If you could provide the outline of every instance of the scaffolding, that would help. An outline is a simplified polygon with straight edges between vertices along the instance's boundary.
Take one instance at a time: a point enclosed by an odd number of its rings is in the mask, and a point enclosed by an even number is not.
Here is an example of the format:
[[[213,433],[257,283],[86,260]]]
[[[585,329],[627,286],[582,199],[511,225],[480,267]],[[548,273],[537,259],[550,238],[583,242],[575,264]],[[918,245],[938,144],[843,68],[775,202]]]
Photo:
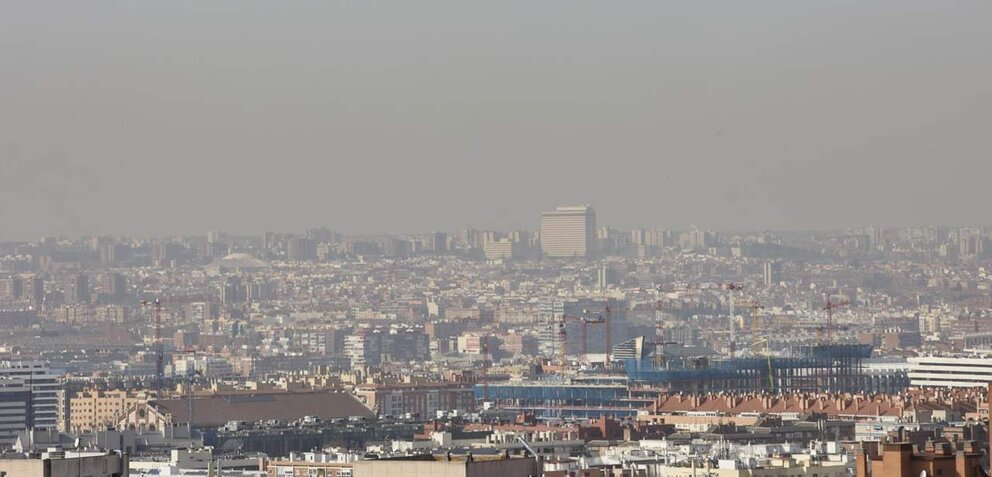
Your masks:
[[[647,398],[633,398],[625,384],[606,385],[573,383],[561,381],[528,382],[489,384],[489,398],[499,410],[532,414],[538,419],[547,421],[560,420],[571,421],[605,416],[619,418],[636,416],[638,410],[649,406],[654,400]],[[475,390],[476,399],[482,399],[482,389],[476,385]]]
[[[670,392],[704,393],[715,392],[758,392],[781,393],[808,392],[886,392],[904,385],[904,378],[894,375],[890,377],[869,372],[865,367],[863,361],[871,356],[873,349],[871,345],[838,344],[834,345],[808,345],[792,346],[787,356],[731,358],[711,361],[705,358],[699,358],[680,368],[668,368],[655,365],[652,360],[630,360],[626,362],[626,371],[630,381],[657,387]]]

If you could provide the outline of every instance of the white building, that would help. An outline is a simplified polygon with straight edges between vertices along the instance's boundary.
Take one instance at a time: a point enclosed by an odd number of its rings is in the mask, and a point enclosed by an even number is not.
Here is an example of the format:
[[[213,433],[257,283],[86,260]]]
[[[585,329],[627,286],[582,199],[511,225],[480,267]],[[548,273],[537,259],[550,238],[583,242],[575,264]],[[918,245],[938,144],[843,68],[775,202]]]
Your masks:
[[[509,239],[505,238],[497,241],[489,241],[484,243],[484,255],[487,260],[509,260],[514,258],[519,254],[517,244]]]
[[[908,374],[911,386],[928,387],[985,387],[992,383],[992,356],[972,356],[968,357],[956,356],[926,356],[907,358],[910,365]]]
[[[595,210],[590,206],[557,207],[555,211],[541,213],[541,231],[540,236],[541,250],[546,257],[557,258],[572,258],[579,257],[584,258],[592,256],[595,250],[596,236],[596,229]]]
[[[29,398],[32,411],[30,418],[34,428],[47,429],[57,428],[58,420],[59,392],[61,388],[58,375],[52,373],[46,362],[34,361],[0,361],[0,380],[12,385],[20,384],[30,391]]]

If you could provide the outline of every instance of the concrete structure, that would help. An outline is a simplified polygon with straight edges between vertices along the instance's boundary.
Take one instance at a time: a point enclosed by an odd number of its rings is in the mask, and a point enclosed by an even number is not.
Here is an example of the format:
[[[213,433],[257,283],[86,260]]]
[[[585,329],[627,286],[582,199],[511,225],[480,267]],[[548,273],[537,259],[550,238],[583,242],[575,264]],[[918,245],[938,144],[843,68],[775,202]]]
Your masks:
[[[361,386],[355,390],[356,396],[369,408],[379,416],[413,414],[428,419],[436,417],[438,411],[471,411],[475,409],[475,400],[473,388],[467,385],[436,383],[438,384]]]
[[[541,213],[541,229],[540,236],[542,253],[547,257],[554,258],[584,258],[591,257],[595,251],[596,235],[596,222],[594,209],[589,206],[576,206],[572,207],[559,207],[554,211]]]
[[[17,477],[127,477],[129,473],[128,456],[115,453],[61,451],[52,449],[38,457],[33,457],[23,454],[8,454],[0,455],[0,476]]]
[[[984,387],[992,383],[992,357],[925,356],[908,358],[910,365],[909,376],[911,385],[922,387]]]
[[[194,400],[194,427],[216,427],[231,421],[265,421],[269,420],[292,421],[308,417],[325,419],[357,417],[371,417],[372,413],[353,396],[347,393],[325,390],[310,392],[245,392],[197,396]],[[185,398],[153,401],[129,408],[119,422],[118,427],[125,429],[163,429],[178,424],[186,425],[189,421],[189,401]]]
[[[354,463],[354,475],[372,477],[440,476],[451,477],[526,477],[542,475],[542,465],[534,458],[506,458],[502,456],[490,456],[474,458],[470,455],[466,456],[451,457],[426,455],[389,459],[358,461]]]

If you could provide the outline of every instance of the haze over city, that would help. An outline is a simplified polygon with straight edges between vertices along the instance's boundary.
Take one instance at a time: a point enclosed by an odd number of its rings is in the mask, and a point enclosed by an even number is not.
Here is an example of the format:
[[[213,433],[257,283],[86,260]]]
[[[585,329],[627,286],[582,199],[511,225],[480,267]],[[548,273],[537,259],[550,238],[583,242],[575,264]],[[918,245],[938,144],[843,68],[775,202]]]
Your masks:
[[[250,234],[324,224],[349,233],[401,233],[469,227],[534,229],[537,211],[565,203],[593,203],[610,225],[684,228],[692,223],[721,230],[835,229],[851,226],[959,225],[988,223],[983,190],[992,167],[988,157],[992,81],[990,3],[981,1],[695,2],[417,2],[144,2],[135,4],[7,2],[0,6],[0,105],[0,237],[23,240],[48,235],[166,235],[199,233],[216,228]]]
[[[0,477],[989,477],[992,382],[992,232],[987,193],[992,170],[992,1],[801,0],[261,1],[0,2]]]

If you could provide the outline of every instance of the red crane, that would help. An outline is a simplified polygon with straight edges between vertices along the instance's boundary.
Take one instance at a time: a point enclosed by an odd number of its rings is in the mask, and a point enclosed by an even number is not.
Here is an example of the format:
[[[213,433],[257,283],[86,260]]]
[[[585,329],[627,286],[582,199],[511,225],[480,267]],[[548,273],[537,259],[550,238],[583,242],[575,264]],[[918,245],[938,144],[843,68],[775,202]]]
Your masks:
[[[743,291],[744,289],[744,284],[738,283],[726,283],[728,284],[724,284],[724,288],[731,291]]]
[[[831,302],[831,295],[825,295],[825,303],[823,307],[828,313],[826,328],[826,333],[827,337],[826,344],[831,345],[833,344],[833,310],[836,308],[840,308],[851,304],[846,300],[841,300],[837,302]]]
[[[601,324],[606,322],[601,315],[594,318],[578,316],[567,316],[563,315],[562,323],[564,324],[569,320],[580,323],[581,325],[581,339],[582,343],[581,348],[581,355],[585,357],[588,353],[588,324]],[[565,334],[562,334],[563,347]]]

